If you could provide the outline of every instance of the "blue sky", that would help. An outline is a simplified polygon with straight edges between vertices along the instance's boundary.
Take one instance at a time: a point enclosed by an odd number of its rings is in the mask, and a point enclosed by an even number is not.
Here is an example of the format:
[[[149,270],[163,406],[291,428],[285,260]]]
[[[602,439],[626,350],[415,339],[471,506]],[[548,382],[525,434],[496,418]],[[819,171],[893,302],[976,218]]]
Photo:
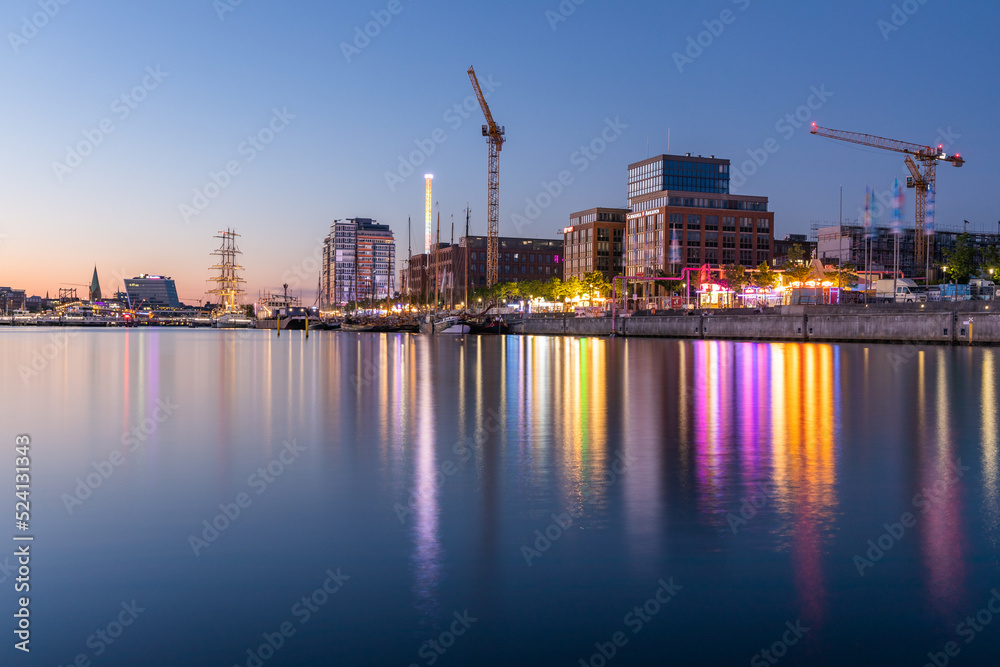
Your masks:
[[[432,171],[446,240],[452,215],[462,230],[466,205],[472,206],[472,233],[485,234],[487,149],[478,107],[466,119],[453,110],[473,93],[465,70],[474,64],[508,140],[501,156],[501,233],[552,238],[577,209],[625,205],[627,163],[669,151],[730,158],[735,171],[755,154],[760,162],[734,192],[770,196],[777,234],[808,233],[811,221],[837,221],[840,185],[844,187],[844,218],[856,218],[866,183],[883,190],[905,176],[901,155],[814,137],[785,120],[787,113],[828,126],[927,144],[946,137],[968,162],[960,171],[943,164],[938,171],[937,224],[995,230],[1000,216],[989,195],[1000,171],[989,156],[998,154],[996,40],[990,32],[1000,13],[993,5],[941,1],[815,3],[724,0],[694,3],[582,1],[433,2],[381,0],[344,3],[249,0],[161,0],[130,4],[106,0],[7,0],[0,11],[0,116],[0,282],[42,294],[66,283],[87,283],[96,263],[106,290],[141,272],[172,274],[185,301],[203,300],[215,231],[232,226],[240,232],[250,294],[288,282],[311,302],[315,290],[319,243],[335,218],[373,217],[395,229],[400,261],[406,254],[407,216],[414,218],[413,248],[422,247],[423,173]],[[540,197],[564,170],[572,179],[554,198]],[[254,148],[247,138],[262,133],[271,143]],[[773,137],[777,152],[760,152]],[[373,37],[355,39],[367,26]]]

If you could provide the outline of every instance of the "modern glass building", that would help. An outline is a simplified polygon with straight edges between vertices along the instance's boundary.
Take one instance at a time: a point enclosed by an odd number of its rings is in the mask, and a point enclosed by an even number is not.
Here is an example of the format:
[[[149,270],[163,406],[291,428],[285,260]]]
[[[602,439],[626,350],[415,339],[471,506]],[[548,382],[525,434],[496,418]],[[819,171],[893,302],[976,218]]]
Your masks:
[[[126,292],[130,303],[133,308],[146,307],[169,307],[178,308],[183,306],[179,300],[174,280],[171,277],[145,274],[141,274],[140,276],[125,280]]]
[[[654,192],[667,191],[694,192],[718,194],[729,194],[729,175],[730,163],[727,159],[695,157],[688,154],[683,156],[662,155],[630,165],[628,171],[628,195],[630,199]]]
[[[626,217],[624,271],[629,277],[655,277],[662,271],[672,276],[682,269],[708,265],[713,268],[736,264],[751,268],[773,257],[774,214],[768,211],[768,197],[729,194],[730,162],[725,159],[687,156],[662,155],[628,165],[629,212]]]

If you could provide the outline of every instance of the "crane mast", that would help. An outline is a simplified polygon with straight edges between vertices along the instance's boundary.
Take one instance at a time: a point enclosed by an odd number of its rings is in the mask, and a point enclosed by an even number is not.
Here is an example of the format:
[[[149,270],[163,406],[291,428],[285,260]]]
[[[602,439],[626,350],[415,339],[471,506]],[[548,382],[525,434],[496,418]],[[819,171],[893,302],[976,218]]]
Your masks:
[[[933,254],[933,236],[925,233],[926,200],[928,189],[936,193],[936,168],[938,160],[950,162],[956,167],[962,167],[965,161],[959,154],[948,155],[940,144],[936,149],[931,146],[895,140],[862,133],[837,130],[821,127],[813,123],[811,129],[812,134],[843,141],[906,154],[904,161],[911,175],[907,180],[907,187],[915,188],[917,193],[915,205],[915,267],[925,263],[929,267],[930,259]],[[917,162],[922,163],[923,171],[918,167]]]
[[[487,257],[487,286],[491,287],[498,282],[499,236],[499,154],[505,141],[505,128],[497,124],[493,118],[473,67],[469,66],[468,74],[487,122],[482,127],[483,136],[487,137],[489,148],[488,179],[488,212]]]

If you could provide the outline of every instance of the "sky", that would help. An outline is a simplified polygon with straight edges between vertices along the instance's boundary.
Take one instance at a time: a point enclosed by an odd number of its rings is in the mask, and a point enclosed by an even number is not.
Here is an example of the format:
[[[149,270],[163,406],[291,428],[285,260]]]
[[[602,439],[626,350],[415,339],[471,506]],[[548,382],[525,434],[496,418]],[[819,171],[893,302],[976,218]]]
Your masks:
[[[769,196],[776,237],[809,231],[813,221],[837,223],[842,185],[844,219],[859,218],[866,185],[884,192],[906,176],[903,155],[812,136],[808,123],[924,144],[942,143],[968,161],[959,171],[944,163],[938,168],[937,226],[997,231],[1000,217],[991,195],[1000,167],[987,156],[999,154],[997,73],[1000,47],[992,32],[1000,13],[996,4],[940,0],[805,2],[746,0],[623,3],[606,0],[436,2],[393,0],[346,2],[239,0],[5,0],[0,12],[0,283],[41,295],[89,283],[96,264],[105,292],[121,289],[123,279],[143,273],[171,275],[185,303],[204,301],[218,230],[232,228],[239,232],[249,300],[286,282],[309,303],[315,296],[322,242],[335,219],[369,217],[390,225],[396,234],[398,269],[406,255],[409,217],[414,253],[423,248],[424,173],[432,173],[444,242],[464,233],[466,206],[471,210],[471,234],[486,234],[487,146],[467,70],[474,65],[494,116],[508,134],[501,156],[500,234],[555,239],[573,212],[596,206],[626,206],[626,165],[660,153],[708,155],[732,159],[733,193]],[[909,190],[904,215],[912,221],[913,191]]]

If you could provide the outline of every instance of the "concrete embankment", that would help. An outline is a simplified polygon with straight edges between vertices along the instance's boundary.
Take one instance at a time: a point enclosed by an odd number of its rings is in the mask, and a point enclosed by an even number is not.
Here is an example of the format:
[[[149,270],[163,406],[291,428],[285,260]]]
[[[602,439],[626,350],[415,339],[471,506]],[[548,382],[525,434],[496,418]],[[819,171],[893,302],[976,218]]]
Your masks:
[[[759,312],[744,310],[673,312],[645,316],[617,317],[614,323],[614,335],[629,337],[655,337],[701,339],[879,342],[1000,345],[1000,301],[917,305],[913,304],[889,304],[874,306],[780,307]],[[535,335],[607,336],[612,334],[612,318],[579,318],[571,316],[535,316],[515,326],[514,332]]]

